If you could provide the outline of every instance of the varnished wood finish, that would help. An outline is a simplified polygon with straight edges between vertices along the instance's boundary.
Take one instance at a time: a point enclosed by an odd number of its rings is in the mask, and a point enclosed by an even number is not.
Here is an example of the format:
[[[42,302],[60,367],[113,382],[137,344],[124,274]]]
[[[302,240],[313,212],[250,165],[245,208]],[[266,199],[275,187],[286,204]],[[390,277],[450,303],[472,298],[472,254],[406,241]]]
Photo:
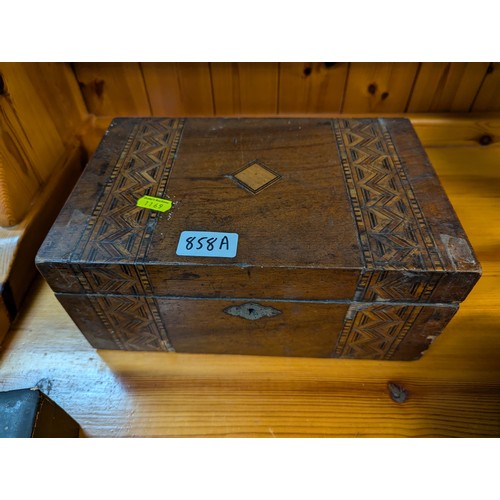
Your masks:
[[[132,116],[153,114],[157,116],[220,116],[237,115],[250,116],[275,114],[322,113],[375,113],[449,111],[498,111],[499,92],[497,63],[356,63],[288,62],[277,63],[75,63],[74,67],[90,112],[99,116]]]
[[[495,62],[488,65],[485,76],[477,95],[471,107],[472,111],[485,112],[500,111],[500,100],[499,96],[500,88],[500,63]]]
[[[344,436],[349,437],[376,436],[427,437],[431,436],[500,437],[500,319],[498,311],[500,224],[498,153],[494,147],[456,147],[464,143],[463,126],[457,127],[441,118],[435,123],[427,117],[419,130],[428,142],[443,145],[426,149],[483,265],[483,276],[448,327],[421,360],[411,363],[268,357],[93,351],[44,282],[38,280],[0,355],[0,390],[7,390],[38,385],[81,424],[85,435],[91,437],[146,436]],[[404,403],[396,403],[389,397],[388,381],[406,388],[408,396]],[[465,128],[472,131],[476,123],[489,122],[479,118]],[[450,148],[442,142],[445,137],[449,138]]]
[[[0,343],[7,332],[19,309],[30,284],[37,273],[34,263],[34,258],[38,249],[62,206],[66,197],[81,173],[86,154],[76,141],[68,150],[66,156],[56,168],[55,173],[36,199],[31,209],[21,223],[11,228],[0,228],[0,282],[1,286],[0,301]]]
[[[465,114],[454,113],[451,120],[449,114],[426,113],[404,114],[397,114],[383,115],[390,117],[406,117],[410,119],[422,145],[427,148],[445,147],[480,146],[486,141],[488,148],[500,145],[500,114],[496,113],[482,114],[473,113]],[[89,156],[93,154],[110,124],[113,117],[97,117],[93,116],[82,134],[82,140]],[[324,114],[325,118],[341,117],[341,114]],[[376,115],[362,114],[361,117],[371,116],[376,117]],[[293,117],[302,116],[307,117],[307,115],[294,114]],[[348,117],[356,117],[356,114],[349,114]]]
[[[153,116],[209,116],[214,114],[213,103],[213,93],[211,84],[209,63],[143,63],[141,66]]]
[[[360,113],[364,112],[384,114],[392,112],[405,111],[406,107],[418,69],[418,63],[351,63],[342,109],[343,113]]]
[[[76,82],[68,64],[46,63],[0,63],[0,80],[1,84],[0,101],[0,227],[9,227],[20,223],[31,208],[37,195],[44,187],[64,157],[83,121],[86,111]]]
[[[342,105],[349,67],[349,63],[280,63],[279,88],[279,114],[294,113],[339,113]]]
[[[7,331],[36,272],[33,261],[35,253],[81,171],[82,163],[86,155],[78,137],[86,112],[83,100],[69,64],[55,63],[0,63],[0,342]]]
[[[408,107],[408,112],[438,112],[443,111],[468,112],[482,83],[488,67],[488,63],[422,63],[414,85]]]
[[[151,114],[150,106],[141,68],[139,63],[85,63],[81,62],[73,64],[75,75],[81,90],[88,111],[96,115],[108,115],[115,116],[119,115],[136,116],[142,116]]]
[[[214,111],[216,115],[223,116],[232,115],[275,114],[278,109],[278,82],[279,70],[278,63],[210,63],[214,103]]]
[[[336,357],[371,359],[417,359],[449,321],[478,278],[481,269],[408,120],[395,119],[164,119],[115,120],[37,256],[38,266],[62,302],[94,347],[189,352]],[[178,235],[187,230],[239,233],[238,256],[227,259],[176,255]],[[173,207],[164,215],[135,206],[135,201],[145,194],[172,199]],[[278,316],[271,319],[227,318],[227,308],[262,309],[267,303]],[[314,326],[316,311],[330,311],[331,321],[325,331]],[[322,331],[321,340],[311,337],[311,347],[297,339]],[[195,319],[179,330],[175,317]],[[225,331],[241,329],[241,341]],[[311,300],[328,301],[331,307],[314,304]],[[312,324],[304,330],[307,316]],[[279,337],[284,328],[290,336]],[[291,308],[283,300],[295,303]]]

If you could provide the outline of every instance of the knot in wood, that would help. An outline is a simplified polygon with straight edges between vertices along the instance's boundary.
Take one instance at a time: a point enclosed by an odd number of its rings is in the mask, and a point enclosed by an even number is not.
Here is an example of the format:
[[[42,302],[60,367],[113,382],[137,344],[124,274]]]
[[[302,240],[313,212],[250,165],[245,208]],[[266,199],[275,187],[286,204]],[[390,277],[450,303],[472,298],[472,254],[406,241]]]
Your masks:
[[[391,382],[390,381],[387,385],[389,392],[389,394],[392,400],[398,403],[403,403],[407,400],[408,394],[406,389],[402,386],[398,384]]]
[[[479,139],[479,143],[484,146],[491,144],[493,141],[492,137],[488,134],[483,134]]]

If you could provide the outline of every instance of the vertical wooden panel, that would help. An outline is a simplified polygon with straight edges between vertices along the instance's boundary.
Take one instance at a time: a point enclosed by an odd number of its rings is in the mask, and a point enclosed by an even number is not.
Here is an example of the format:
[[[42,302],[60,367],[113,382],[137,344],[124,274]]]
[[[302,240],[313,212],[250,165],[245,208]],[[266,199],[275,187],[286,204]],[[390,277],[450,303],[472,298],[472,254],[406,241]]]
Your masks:
[[[213,116],[213,104],[209,64],[205,63],[143,63],[142,68],[153,115],[158,116]]]
[[[408,112],[417,112],[468,111],[471,106],[486,73],[488,63],[422,63],[410,100]]]
[[[45,115],[48,121],[52,122],[65,147],[72,141],[76,131],[80,128],[87,113],[85,105],[71,66],[66,63],[28,63],[17,66],[21,73],[17,74],[18,78],[15,83],[16,89],[21,82],[30,82],[32,86],[24,88],[29,94],[24,96],[26,105],[33,106],[33,100],[41,100],[39,111],[45,110]],[[26,116],[26,120],[31,120],[31,117]],[[21,96],[17,96],[18,101]]]
[[[18,141],[17,137],[11,134],[0,124],[1,129],[0,142],[0,227],[10,227],[20,222],[28,211],[32,204],[35,196],[42,183],[36,172],[36,169],[31,165],[23,152],[24,143]]]
[[[141,70],[139,63],[75,63],[74,68],[89,112],[99,116],[149,116],[151,112]]]
[[[408,101],[418,68],[418,63],[351,63],[349,72],[345,100],[343,106],[343,113],[381,113],[404,112]]]
[[[500,63],[490,63],[488,67],[487,73],[482,84],[472,108],[472,111],[484,111],[488,112],[493,111],[500,111]]]
[[[348,68],[348,63],[280,63],[279,108],[279,113],[324,113],[329,112],[340,113]]]
[[[46,183],[82,123],[86,113],[85,107],[73,74],[68,65],[61,63],[1,63],[0,68],[1,80],[0,109],[0,225],[8,226],[18,223],[29,209],[39,188]]]
[[[212,63],[211,67],[214,96],[215,112],[217,116],[234,115],[271,115],[277,113],[278,105],[278,63]]]

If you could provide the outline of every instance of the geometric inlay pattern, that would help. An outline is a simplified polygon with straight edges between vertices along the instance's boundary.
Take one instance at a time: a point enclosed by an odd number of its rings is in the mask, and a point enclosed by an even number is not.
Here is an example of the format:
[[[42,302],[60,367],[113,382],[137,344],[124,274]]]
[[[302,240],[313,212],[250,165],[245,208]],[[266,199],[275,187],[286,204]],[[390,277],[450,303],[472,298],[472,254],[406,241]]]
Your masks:
[[[106,296],[89,295],[88,298],[103,324],[118,348],[126,350],[149,350],[153,351],[164,350],[170,351],[174,350],[167,336],[161,320],[158,316],[158,308],[154,299],[150,297]]]
[[[360,276],[354,297],[355,303],[350,306],[333,356],[363,359],[390,359],[397,348],[414,323],[422,308],[418,306],[401,304],[384,304],[379,302],[428,302],[442,275],[443,261],[387,128],[382,121],[370,119],[333,120],[333,129],[341,162],[345,185],[357,228],[365,269]]]
[[[346,320],[333,356],[345,358],[368,359],[375,359],[382,360],[391,358],[395,351],[410,329],[424,306],[417,306],[398,304],[361,304],[357,303],[350,306],[346,316]]]
[[[272,170],[259,160],[254,160],[249,163],[230,176],[245,189],[255,195],[281,179],[280,175]]]
[[[443,274],[432,272],[423,272],[381,271],[375,270],[362,273],[358,283],[354,299],[356,301],[377,302],[375,301],[410,302],[429,302],[432,294]]]
[[[75,253],[71,257],[71,261],[112,262],[122,261],[133,262],[144,257],[155,227],[159,212],[142,208],[136,206],[137,200],[144,195],[164,197],[184,125],[184,119],[150,119],[138,124],[131,133],[119,159],[113,169],[100,198],[97,200],[88,224]]]
[[[144,120],[133,129],[121,154],[109,177],[100,197],[96,202],[86,229],[70,259],[74,274],[85,291],[96,313],[118,347],[133,350],[173,350],[155,300],[151,297],[152,291],[145,266],[141,264],[146,255],[159,216],[158,212],[137,207],[136,203],[139,198],[145,195],[164,197],[184,127],[184,119],[151,119]],[[117,294],[121,297],[105,296],[92,294]]]
[[[139,295],[153,295],[154,293],[148,277],[146,267],[142,264],[138,263],[134,265],[120,264],[72,264],[73,272],[78,279],[81,286],[86,293],[93,294]]]
[[[365,119],[342,119],[332,121],[346,186],[357,227],[364,261],[367,268],[423,270],[443,270],[443,262],[432,235],[393,143],[388,130],[379,120]]]

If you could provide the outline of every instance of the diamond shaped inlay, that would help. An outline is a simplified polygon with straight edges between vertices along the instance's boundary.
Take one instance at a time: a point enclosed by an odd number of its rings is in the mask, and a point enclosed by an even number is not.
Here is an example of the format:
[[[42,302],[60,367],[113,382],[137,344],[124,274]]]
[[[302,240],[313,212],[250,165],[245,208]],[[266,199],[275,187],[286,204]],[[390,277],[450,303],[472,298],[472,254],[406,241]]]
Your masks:
[[[236,172],[232,174],[233,179],[237,181],[240,185],[251,193],[256,194],[269,186],[279,180],[282,177],[258,160],[254,160]]]

